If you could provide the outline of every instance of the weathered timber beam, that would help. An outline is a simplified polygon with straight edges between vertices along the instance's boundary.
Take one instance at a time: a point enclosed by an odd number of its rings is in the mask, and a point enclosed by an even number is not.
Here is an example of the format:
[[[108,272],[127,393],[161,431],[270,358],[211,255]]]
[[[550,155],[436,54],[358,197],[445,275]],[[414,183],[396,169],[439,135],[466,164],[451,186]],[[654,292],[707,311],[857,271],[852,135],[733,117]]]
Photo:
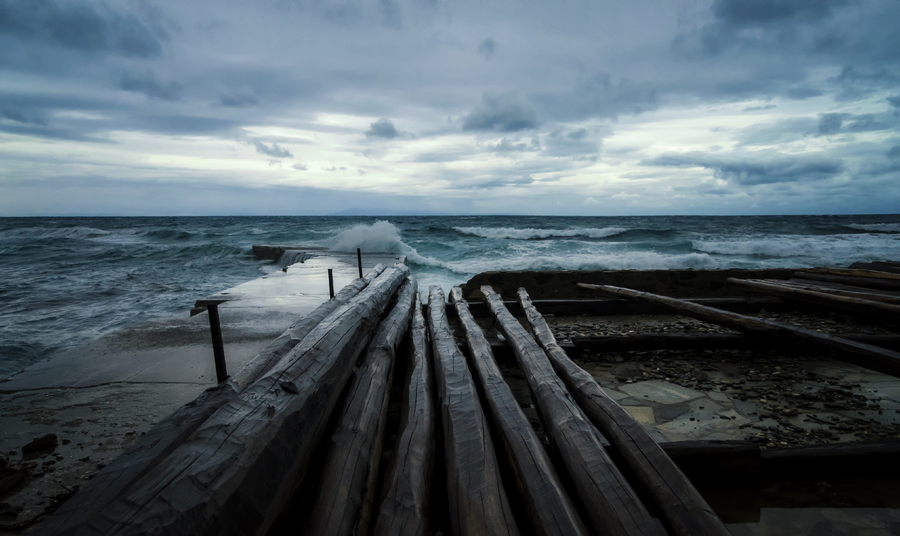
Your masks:
[[[879,291],[835,283],[798,279],[793,279],[789,280],[766,280],[767,282],[784,286],[790,288],[796,288],[828,293],[843,296],[856,297],[876,301],[880,301],[888,303],[900,303],[900,293],[887,291]]]
[[[379,325],[363,359],[363,363],[353,377],[341,415],[341,422],[330,439],[321,478],[321,483],[304,533],[336,536],[369,533],[378,469],[381,456],[394,359],[397,347],[408,330],[416,286],[415,279],[407,278],[399,289],[396,304],[388,315]]]
[[[620,299],[574,299],[570,300],[535,300],[534,305],[543,315],[572,316],[578,315],[601,316],[619,314],[662,314],[666,312],[666,308],[645,304],[640,304]],[[757,312],[764,308],[770,311],[783,310],[787,302],[779,298],[771,297],[752,297],[750,298],[708,298],[692,299],[688,301],[735,312]],[[469,302],[470,313],[476,318],[491,318],[491,313],[485,304],[477,302]],[[506,308],[516,317],[525,316],[517,301],[503,301]],[[455,309],[449,308],[446,313],[451,320],[456,317]]]
[[[829,335],[812,330],[710,308],[675,299],[644,292],[604,285],[591,285],[578,282],[579,286],[598,290],[623,297],[665,305],[675,312],[703,320],[719,324],[750,333],[805,341],[820,347],[837,350],[840,359],[895,376],[900,376],[900,353],[874,346]]]
[[[900,266],[888,262],[880,261],[874,261],[876,262],[868,263],[858,262],[851,264],[849,268],[854,269],[861,269],[866,270],[887,272],[896,274],[900,274]]]
[[[379,263],[364,278],[355,280],[343,288],[339,294],[290,326],[283,334],[263,349],[237,373],[231,376],[227,381],[205,391],[199,396],[158,423],[130,447],[90,480],[42,525],[42,534],[54,534],[86,524],[104,507],[115,499],[170,454],[216,411],[228,402],[236,399],[239,393],[269,370],[292,349],[320,322],[329,314],[355,296],[385,270],[385,266]]]
[[[289,500],[296,484],[306,472],[312,452],[320,441],[327,421],[352,371],[352,366],[371,338],[373,330],[394,293],[408,274],[408,267],[396,266],[385,271],[360,293],[326,317],[269,372],[219,409],[163,461],[86,523],[62,533],[188,535],[211,534],[264,534]]]
[[[446,317],[443,291],[437,286],[431,286],[429,293],[428,316],[444,432],[444,442],[451,523],[454,535],[519,534],[501,479],[496,456],[488,427],[465,358],[456,345]]]
[[[599,386],[592,376],[576,365],[558,345],[547,323],[534,307],[525,289],[519,289],[518,297],[535,338],[546,353],[555,369],[588,417],[625,459],[640,481],[651,493],[673,532],[681,536],[695,535],[728,536],[728,531],[697,490],[638,422],[632,417]]]
[[[752,289],[756,291],[788,299],[792,299],[862,314],[884,316],[895,318],[900,317],[900,306],[882,302],[854,297],[833,295],[825,292],[796,288],[790,288],[780,285],[758,280],[745,280],[730,278],[726,281],[732,284]]]
[[[374,536],[419,536],[430,535],[431,490],[435,447],[435,430],[433,374],[427,337],[427,329],[420,299],[416,293],[410,332],[408,376],[406,383],[406,394],[401,415],[400,434],[392,467],[386,473],[385,484],[387,491],[381,504],[374,531]]]
[[[587,534],[586,529],[568,495],[552,463],[528,419],[524,414],[496,364],[490,346],[469,310],[459,287],[453,287],[450,295],[467,342],[473,374],[482,388],[494,426],[499,435],[518,487],[534,532],[540,535],[570,535]]]
[[[803,348],[804,342],[795,340],[773,340],[741,334],[700,333],[692,334],[672,334],[638,333],[633,335],[617,336],[605,336],[573,337],[571,343],[557,343],[570,355],[577,356],[580,350],[589,350],[597,352],[610,351],[671,349],[689,350],[706,349],[760,349],[789,347],[793,349]],[[890,349],[900,349],[900,335],[877,335],[857,333],[841,334],[845,339]],[[498,341],[491,346],[507,345],[506,341]]]
[[[900,274],[890,273],[882,271],[851,269],[825,268],[811,268],[803,271],[803,273],[821,274],[841,276],[864,278],[882,279],[900,282]]]
[[[862,478],[869,477],[890,477],[900,475],[900,440],[893,439],[881,442],[862,442],[822,445],[766,450],[762,452],[762,476],[773,480],[786,479]]]
[[[631,487],[604,450],[599,433],[574,401],[557,375],[545,353],[504,306],[500,297],[488,286],[482,286],[481,291],[500,329],[512,347],[532,393],[542,421],[573,482],[579,497],[584,505],[590,528],[597,533],[611,535],[666,534],[660,524],[652,518]]]
[[[900,290],[900,281],[883,279],[868,277],[858,277],[807,272],[798,272],[793,275],[793,278],[797,278],[845,284],[853,286],[883,290],[896,291]]]

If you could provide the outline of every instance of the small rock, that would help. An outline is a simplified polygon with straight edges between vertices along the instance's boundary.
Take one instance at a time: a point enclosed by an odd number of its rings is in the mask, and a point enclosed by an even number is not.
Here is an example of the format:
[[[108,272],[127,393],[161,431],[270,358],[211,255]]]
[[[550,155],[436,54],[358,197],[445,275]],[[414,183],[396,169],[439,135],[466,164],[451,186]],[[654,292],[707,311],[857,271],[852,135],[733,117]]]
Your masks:
[[[108,463],[104,462],[98,462],[97,464],[97,468],[100,469],[102,469],[106,467]]]
[[[39,438],[37,438],[22,447],[23,454],[27,454],[40,451],[55,449],[58,445],[58,439],[56,435],[51,433]]]

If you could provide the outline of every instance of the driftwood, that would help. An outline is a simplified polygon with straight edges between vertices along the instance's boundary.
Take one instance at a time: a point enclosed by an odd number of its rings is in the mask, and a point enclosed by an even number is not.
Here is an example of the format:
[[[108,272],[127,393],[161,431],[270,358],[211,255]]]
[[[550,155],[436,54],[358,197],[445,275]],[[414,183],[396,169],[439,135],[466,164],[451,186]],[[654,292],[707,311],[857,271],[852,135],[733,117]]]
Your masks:
[[[428,316],[444,432],[445,454],[451,523],[454,535],[519,534],[502,482],[490,434],[465,358],[456,345],[445,314],[444,294],[439,286],[431,286],[429,294]]]
[[[858,262],[851,264],[849,268],[866,270],[887,272],[896,274],[900,274],[900,263],[894,263],[882,261],[874,261],[876,262],[868,263]]]
[[[416,536],[430,534],[430,500],[435,444],[435,419],[433,407],[433,375],[427,336],[427,329],[421,302],[416,294],[410,333],[410,345],[407,387],[400,426],[402,431],[397,444],[393,470],[388,472],[386,478],[387,491],[381,505],[374,531],[375,536]]]
[[[673,311],[691,317],[727,326],[731,328],[751,333],[784,338],[792,338],[825,348],[837,350],[839,358],[891,375],[900,376],[900,353],[855,341],[829,335],[812,330],[710,308],[664,296],[612,286],[578,283],[579,286],[603,291],[608,293],[641,301],[651,302],[667,306]]]
[[[830,274],[804,271],[795,273],[792,277],[803,279],[837,283],[859,287],[869,288],[883,290],[896,291],[900,290],[900,280],[892,280],[873,277],[866,277]]]
[[[799,279],[792,279],[788,280],[765,280],[768,282],[785,286],[791,288],[796,288],[824,292],[841,296],[855,297],[875,301],[880,301],[888,303],[900,303],[900,293],[888,291],[881,291],[828,282]]]
[[[882,279],[900,282],[900,274],[891,273],[880,271],[853,269],[823,268],[811,268],[803,271],[803,273],[812,274],[819,274],[852,277]]]
[[[524,414],[496,364],[489,345],[475,319],[470,313],[460,287],[453,287],[450,295],[467,342],[474,376],[482,388],[495,429],[499,435],[526,509],[532,528],[537,535],[571,535],[586,534],[586,530],[560,479],[531,424]]]
[[[353,364],[372,336],[372,331],[394,292],[408,274],[408,267],[396,266],[387,270],[358,295],[337,309],[315,328],[269,372],[217,411],[163,461],[86,523],[63,532],[83,534],[263,534],[290,498],[296,483],[304,475],[314,448],[319,443],[327,421],[352,370]]]
[[[884,316],[895,318],[900,317],[900,306],[892,304],[855,297],[833,295],[825,292],[796,288],[790,288],[764,280],[746,280],[730,278],[726,281],[732,284],[752,289],[756,291],[784,298],[802,301],[862,314]]]
[[[599,316],[623,314],[660,314],[666,312],[664,308],[650,304],[639,304],[622,299],[561,299],[559,300],[534,300],[534,305],[540,313],[545,315],[568,316],[582,315]],[[702,298],[686,300],[691,302],[736,312],[756,312],[764,308],[770,311],[783,310],[786,301],[773,297],[750,297],[748,298]],[[483,302],[468,302],[470,313],[476,318],[491,318],[491,312]],[[524,316],[517,301],[503,301],[505,306],[513,316]],[[451,307],[447,311],[448,318],[455,318],[455,310]]]
[[[618,450],[644,486],[650,491],[672,530],[679,535],[709,535],[728,536],[728,531],[697,490],[641,425],[637,422],[597,384],[593,377],[575,364],[558,345],[546,322],[533,306],[525,289],[519,289],[518,296],[535,338],[546,353],[556,370],[591,421]]]
[[[394,358],[398,346],[408,329],[416,285],[415,280],[407,278],[398,291],[397,303],[387,317],[381,322],[351,383],[341,415],[342,419],[330,440],[322,471],[321,482],[305,532],[309,534],[337,535],[368,534],[371,521],[376,483],[381,455]]]
[[[386,268],[383,264],[379,264],[363,278],[355,280],[343,288],[335,298],[323,304],[288,328],[283,334],[261,351],[237,373],[224,382],[205,391],[197,398],[179,409],[158,423],[132,446],[115,459],[104,469],[83,485],[81,489],[42,525],[41,534],[58,534],[64,530],[91,523],[92,518],[170,454],[216,411],[228,402],[233,400],[250,384],[268,371],[309,333],[320,322],[329,314],[355,296]]]
[[[633,490],[605,452],[598,432],[571,397],[562,382],[554,372],[551,364],[544,352],[515,318],[505,308],[500,297],[488,286],[482,286],[481,291],[500,329],[512,347],[532,393],[542,421],[573,482],[586,511],[591,529],[599,534],[619,535],[664,534],[664,530],[650,515]]]

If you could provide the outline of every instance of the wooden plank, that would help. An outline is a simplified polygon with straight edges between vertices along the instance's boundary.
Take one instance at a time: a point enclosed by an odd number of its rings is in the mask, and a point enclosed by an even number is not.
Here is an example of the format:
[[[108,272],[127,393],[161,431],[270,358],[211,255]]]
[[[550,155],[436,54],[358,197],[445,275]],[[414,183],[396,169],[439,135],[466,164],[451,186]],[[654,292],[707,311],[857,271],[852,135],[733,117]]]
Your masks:
[[[782,298],[798,300],[861,314],[895,318],[900,317],[900,306],[892,304],[855,297],[833,295],[825,292],[796,288],[791,288],[761,280],[746,280],[730,278],[726,281],[732,284],[752,289],[759,292],[774,295]]]
[[[672,334],[638,333],[633,335],[573,337],[570,343],[557,343],[570,355],[577,356],[580,350],[590,350],[595,352],[637,350],[672,349],[688,350],[709,349],[749,349],[783,347],[799,348],[803,346],[803,341],[773,340],[742,334],[724,334],[714,333]],[[842,338],[867,344],[892,349],[900,349],[900,335],[877,335],[857,333],[840,334]],[[492,342],[492,348],[508,345],[505,341]]]
[[[617,535],[660,534],[666,533],[659,523],[652,518],[633,490],[605,452],[598,432],[575,402],[555,373],[547,356],[522,326],[505,308],[500,297],[488,286],[482,286],[481,291],[501,331],[512,347],[532,393],[542,421],[573,482],[578,495],[584,506],[590,528],[599,534]]]
[[[728,536],[728,531],[697,490],[638,422],[632,417],[601,388],[591,375],[576,365],[558,345],[547,323],[534,307],[525,289],[518,289],[519,300],[535,338],[546,353],[555,369],[588,417],[625,459],[640,481],[651,493],[673,532],[681,536],[695,535]]]
[[[667,311],[662,307],[636,303],[620,299],[569,299],[565,300],[534,300],[534,304],[538,311],[545,315],[568,316],[582,315],[599,316],[623,314],[661,314]],[[764,308],[770,311],[781,310],[785,305],[784,300],[772,297],[753,297],[749,298],[709,298],[691,299],[687,301],[736,312],[755,312]],[[491,318],[491,311],[481,302],[469,302],[469,309],[474,318]],[[524,315],[517,301],[504,301],[504,304],[512,315],[519,317]],[[447,314],[449,318],[454,319],[456,315],[454,308],[449,308]]]
[[[267,372],[322,320],[329,314],[355,296],[386,268],[383,264],[378,264],[364,278],[355,280],[343,288],[338,295],[296,322],[279,337],[263,349],[236,374],[232,375],[227,381],[205,391],[198,397],[159,422],[105,468],[84,484],[76,494],[59,508],[42,526],[42,534],[55,534],[67,527],[74,527],[87,522],[105,506],[117,498],[127,489],[168,456],[217,410],[230,401],[234,400],[247,386]]]
[[[820,347],[839,351],[836,357],[891,375],[900,376],[900,353],[870,345],[818,332],[812,330],[715,309],[675,299],[644,292],[610,286],[578,283],[579,286],[599,290],[618,296],[665,305],[675,312],[703,320],[708,321],[751,333],[783,338],[791,338],[813,344]]]
[[[444,433],[446,470],[451,522],[454,535],[519,534],[501,479],[495,452],[489,431],[465,358],[456,345],[446,317],[443,291],[437,286],[431,286],[429,292],[428,317]]]
[[[398,441],[392,469],[386,473],[387,491],[381,505],[374,531],[375,536],[419,536],[430,535],[431,490],[435,447],[435,428],[433,374],[427,337],[427,329],[421,301],[416,293],[411,328],[408,373],[405,398],[400,423],[401,434]]]
[[[821,445],[767,450],[762,453],[763,476],[772,479],[815,479],[838,478],[894,477],[900,475],[900,440],[895,439],[881,442],[861,442]]]
[[[504,451],[515,476],[516,484],[523,499],[532,528],[536,534],[549,535],[570,535],[587,534],[586,529],[568,495],[552,463],[528,419],[522,411],[511,390],[505,381],[482,331],[469,311],[460,287],[453,287],[450,295],[467,342],[473,374],[480,385],[489,409],[489,414],[500,437]]]
[[[296,484],[305,473],[315,446],[319,443],[327,421],[352,370],[352,366],[371,338],[372,326],[376,325],[390,298],[408,274],[408,267],[396,266],[387,270],[358,295],[337,309],[317,326],[269,372],[219,409],[163,461],[86,523],[64,530],[62,534],[124,534],[151,533],[159,535],[230,534],[264,534],[290,498]]]
[[[309,534],[335,535],[369,534],[377,476],[381,456],[394,359],[397,347],[408,330],[416,286],[415,281],[407,278],[398,291],[397,303],[389,314],[380,324],[352,381],[341,414],[341,421],[330,440],[322,471],[321,482],[305,531]]]
[[[883,290],[896,291],[900,290],[900,281],[891,280],[868,277],[853,277],[849,276],[807,272],[796,272],[793,277],[797,278],[845,284],[860,287]]]

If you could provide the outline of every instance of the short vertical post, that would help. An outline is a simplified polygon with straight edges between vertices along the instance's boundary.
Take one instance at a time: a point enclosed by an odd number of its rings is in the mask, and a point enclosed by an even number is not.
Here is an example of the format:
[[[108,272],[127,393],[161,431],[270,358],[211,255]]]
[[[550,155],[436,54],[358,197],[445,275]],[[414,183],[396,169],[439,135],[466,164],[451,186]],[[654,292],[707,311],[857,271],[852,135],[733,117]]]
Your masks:
[[[334,292],[333,275],[333,269],[328,268],[329,295],[332,300],[335,296]]]
[[[361,279],[363,276],[363,270],[361,256],[361,252],[360,248],[357,248],[359,276]]]
[[[219,317],[217,308],[218,304],[212,304],[207,306],[213,347],[217,378],[218,383],[224,382],[228,377],[226,367],[224,352],[224,348],[221,330]]]

